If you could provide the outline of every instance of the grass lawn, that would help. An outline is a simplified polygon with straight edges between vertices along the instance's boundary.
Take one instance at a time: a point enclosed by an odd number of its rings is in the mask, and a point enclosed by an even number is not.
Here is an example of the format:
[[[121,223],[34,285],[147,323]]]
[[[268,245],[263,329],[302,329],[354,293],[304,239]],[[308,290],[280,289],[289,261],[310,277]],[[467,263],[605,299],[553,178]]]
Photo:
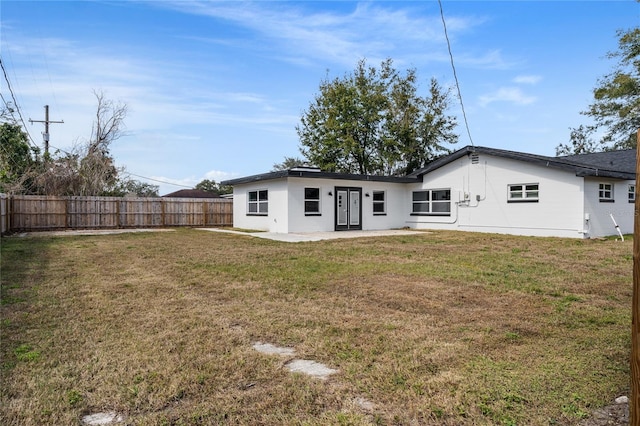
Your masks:
[[[381,424],[474,425],[576,425],[593,410],[628,392],[632,286],[632,241],[533,238],[458,232],[436,232],[413,236],[349,239],[293,244],[236,235],[180,229],[175,232],[65,237],[5,238],[1,240],[0,423],[4,425],[78,424],[83,415],[113,410],[126,416],[126,425],[258,424],[269,425]],[[297,358],[318,361],[339,372],[324,380],[286,370],[288,358],[260,353],[251,347],[256,341],[295,349]]]

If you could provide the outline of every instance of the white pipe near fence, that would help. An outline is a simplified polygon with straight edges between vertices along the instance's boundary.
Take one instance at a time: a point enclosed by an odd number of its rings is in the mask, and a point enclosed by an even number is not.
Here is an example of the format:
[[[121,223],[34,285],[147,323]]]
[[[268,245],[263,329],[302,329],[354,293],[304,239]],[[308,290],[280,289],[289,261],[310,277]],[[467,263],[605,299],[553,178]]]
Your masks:
[[[619,235],[622,241],[624,242],[624,237],[620,230],[620,229],[613,215],[614,214],[610,214],[610,216],[614,224],[615,228]]]

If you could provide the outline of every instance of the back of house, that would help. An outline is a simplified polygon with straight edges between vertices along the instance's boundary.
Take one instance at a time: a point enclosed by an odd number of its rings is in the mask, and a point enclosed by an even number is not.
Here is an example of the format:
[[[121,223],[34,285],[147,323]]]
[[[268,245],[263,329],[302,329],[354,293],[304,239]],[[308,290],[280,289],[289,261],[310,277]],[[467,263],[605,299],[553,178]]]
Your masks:
[[[390,229],[407,227],[417,229],[448,229],[521,235],[589,238],[633,232],[633,221],[635,194],[635,150],[617,151],[562,157],[550,157],[491,148],[467,146],[424,167],[405,177],[328,173],[312,167],[301,167],[231,180],[222,183],[234,187],[234,227],[284,233]]]

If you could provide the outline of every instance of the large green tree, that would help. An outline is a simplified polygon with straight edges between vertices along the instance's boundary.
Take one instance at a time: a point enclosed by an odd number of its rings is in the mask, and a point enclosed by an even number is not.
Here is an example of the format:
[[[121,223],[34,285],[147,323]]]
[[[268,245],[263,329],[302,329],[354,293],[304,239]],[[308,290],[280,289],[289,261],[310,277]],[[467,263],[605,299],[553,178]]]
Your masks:
[[[114,192],[113,196],[125,196],[148,197],[159,197],[159,186],[135,180],[124,179],[126,180],[122,180],[118,188]]]
[[[220,195],[229,194],[233,192],[233,188],[230,186],[221,184],[212,179],[204,179],[195,186],[195,189],[197,189],[214,193],[218,193]]]
[[[450,101],[450,93],[442,88],[435,79],[431,79],[428,95],[423,97],[418,94],[417,74],[414,68],[401,75],[394,67],[391,59],[382,62],[379,68],[367,66],[365,59],[359,61],[355,70],[341,78],[321,81],[320,92],[303,113],[300,124],[296,127],[301,143],[301,152],[309,162],[327,171],[366,174],[405,174],[423,166],[436,157],[448,152],[446,145],[457,142],[458,137],[453,131],[456,125],[455,118],[446,114]]]
[[[599,79],[593,91],[594,98],[593,102],[583,114],[593,119],[593,124],[571,129],[570,143],[565,145],[561,144],[556,149],[558,155],[607,150],[627,149],[636,147],[637,132],[640,127],[640,27],[624,31],[618,31],[619,43],[617,51],[608,53],[609,58],[619,60],[612,72]]]
[[[277,171],[288,170],[299,166],[303,166],[306,164],[306,160],[298,157],[291,157],[285,156],[283,162],[279,163],[275,163],[273,166],[272,171]]]

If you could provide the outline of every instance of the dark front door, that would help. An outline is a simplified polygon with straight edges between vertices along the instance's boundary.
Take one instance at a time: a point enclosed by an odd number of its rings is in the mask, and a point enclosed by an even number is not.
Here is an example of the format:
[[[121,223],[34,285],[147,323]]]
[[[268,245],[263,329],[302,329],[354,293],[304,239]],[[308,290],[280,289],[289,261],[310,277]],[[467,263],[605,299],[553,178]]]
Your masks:
[[[362,189],[354,187],[336,187],[335,190],[336,195],[335,202],[336,203],[335,208],[336,213],[335,222],[335,230],[358,230],[362,229],[361,221],[362,215],[361,199]]]

